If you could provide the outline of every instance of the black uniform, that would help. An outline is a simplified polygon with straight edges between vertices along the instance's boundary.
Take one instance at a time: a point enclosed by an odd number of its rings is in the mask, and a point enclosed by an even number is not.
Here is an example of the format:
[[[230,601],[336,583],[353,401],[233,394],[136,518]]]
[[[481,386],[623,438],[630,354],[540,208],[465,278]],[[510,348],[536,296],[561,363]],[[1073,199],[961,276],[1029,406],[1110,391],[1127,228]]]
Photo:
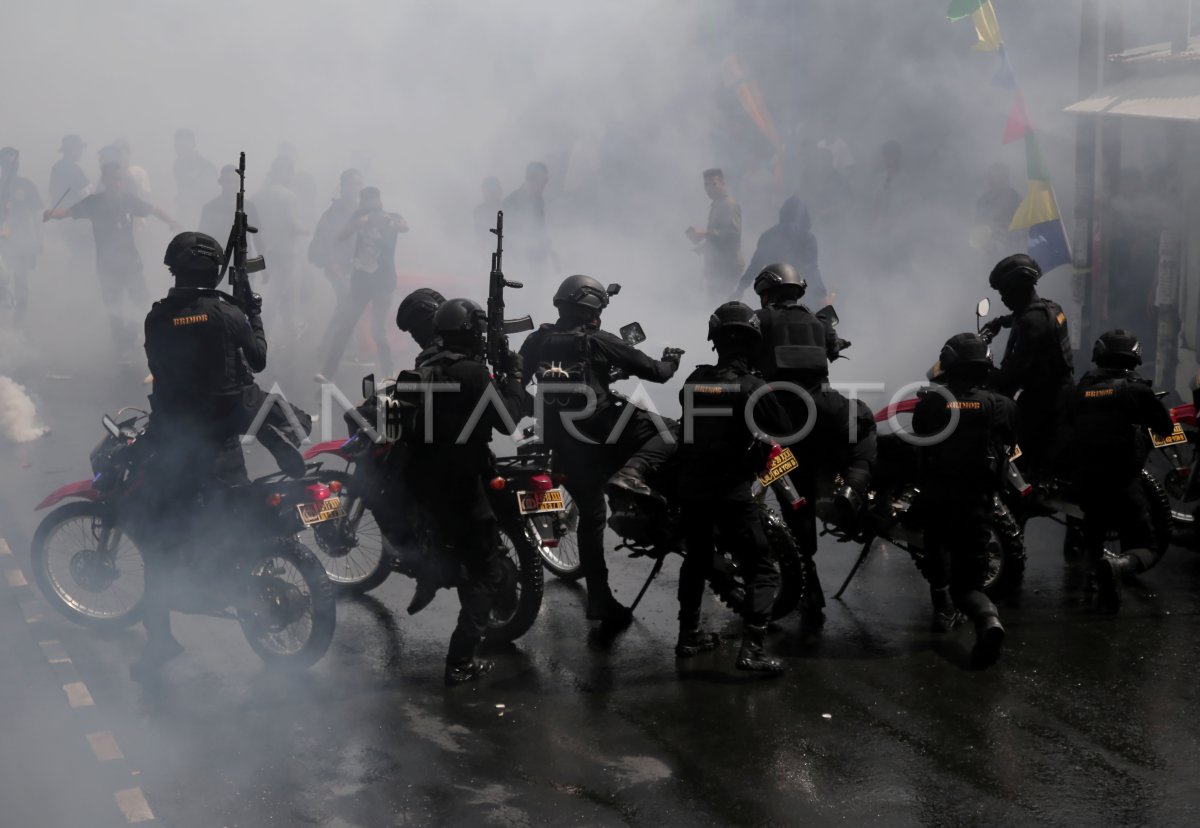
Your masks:
[[[243,401],[244,361],[255,371],[265,367],[267,347],[260,317],[247,317],[227,296],[213,289],[172,288],[165,299],[155,303],[145,320],[145,351],[154,382],[146,444],[149,450],[146,472],[147,484],[132,505],[141,516],[134,523],[147,534],[146,589],[143,617],[150,647],[160,647],[170,638],[169,599],[163,586],[173,558],[168,554],[192,533],[189,521],[201,520],[198,500],[213,501],[229,486],[249,482],[239,441],[244,415]]]
[[[1147,428],[1165,437],[1174,430],[1170,414],[1154,393],[1149,382],[1134,371],[1117,368],[1097,368],[1087,373],[1066,396],[1063,428],[1068,436],[1063,459],[1067,475],[1073,480],[1084,511],[1084,544],[1093,561],[1102,557],[1104,537],[1109,528],[1118,530],[1123,552],[1137,560],[1136,571],[1143,571],[1155,565],[1166,551],[1157,544],[1150,508],[1138,479],[1151,447]]]
[[[681,624],[694,628],[698,623],[702,596],[715,551],[715,532],[725,539],[726,547],[736,553],[746,574],[747,598],[741,612],[746,625],[761,627],[770,622],[772,605],[779,586],[779,572],[768,556],[767,540],[750,490],[756,474],[765,467],[765,447],[754,438],[743,415],[749,398],[765,384],[742,360],[699,366],[687,379],[680,394],[685,419],[690,418],[693,431],[675,453],[680,475],[681,520],[687,551],[681,570],[678,591]],[[778,399],[768,392],[755,401],[754,422],[763,433],[786,434],[790,424]],[[731,409],[725,416],[704,415],[704,409]]]
[[[1032,301],[1021,310],[1011,314],[1011,330],[1001,365],[995,380],[996,386],[1000,392],[1012,397],[1020,391],[1017,407],[1019,418],[1018,439],[1025,465],[1035,472],[1044,469],[1050,458],[1052,440],[1064,391],[1073,384],[1073,361],[1068,326],[1064,311],[1058,304],[1034,295]]]
[[[926,554],[925,575],[935,592],[948,586],[955,606],[977,623],[985,616],[998,616],[996,608],[982,591],[987,571],[987,554],[994,499],[1010,449],[1016,441],[1016,406],[1010,398],[984,387],[952,381],[945,387],[952,400],[935,390],[923,391],[913,414],[912,427],[915,434],[924,438],[943,433],[957,412],[958,425],[936,444],[921,447],[919,482]]]
[[[812,426],[802,441],[790,446],[800,465],[790,474],[799,493],[809,504],[802,509],[784,509],[784,515],[806,559],[808,580],[805,609],[813,614],[825,605],[813,558],[817,550],[816,511],[818,478],[840,471],[849,483],[864,491],[868,484],[877,458],[876,427],[871,410],[859,400],[852,401],[828,386],[828,363],[838,354],[838,338],[833,329],[797,300],[775,303],[756,312],[762,324],[762,342],[756,365],[773,385],[788,383],[803,389],[804,395],[780,386],[775,389],[795,432]]]
[[[613,369],[654,382],[667,382],[679,367],[675,362],[655,360],[615,336],[592,325],[570,325],[561,320],[553,324],[545,324],[528,336],[520,350],[527,379],[538,379],[538,393],[543,405],[545,439],[566,476],[565,485],[579,510],[578,534],[581,566],[589,586],[589,596],[607,591],[607,575],[603,539],[607,511],[602,486],[616,471],[635,457],[645,469],[659,467],[670,455],[674,447],[658,431],[651,417],[637,410],[611,444],[607,441],[629,404],[609,391]],[[574,426],[590,443],[575,438],[566,427],[572,412],[583,411],[586,401],[583,394],[553,393],[556,382],[586,385],[594,396],[596,409],[591,416],[574,421]]]
[[[447,656],[447,665],[456,666],[470,662],[486,630],[493,603],[505,583],[506,575],[501,556],[496,520],[485,489],[485,479],[493,476],[489,446],[492,430],[511,434],[511,426],[521,415],[525,393],[515,379],[499,389],[509,423],[493,405],[488,405],[464,442],[459,440],[479,402],[494,382],[487,367],[481,360],[443,349],[426,360],[422,367],[433,367],[433,381],[459,384],[459,391],[433,394],[433,419],[432,442],[415,444],[404,472],[409,476],[408,493],[417,495],[419,508],[431,517],[439,540],[463,567],[467,575],[458,587],[461,609]]]

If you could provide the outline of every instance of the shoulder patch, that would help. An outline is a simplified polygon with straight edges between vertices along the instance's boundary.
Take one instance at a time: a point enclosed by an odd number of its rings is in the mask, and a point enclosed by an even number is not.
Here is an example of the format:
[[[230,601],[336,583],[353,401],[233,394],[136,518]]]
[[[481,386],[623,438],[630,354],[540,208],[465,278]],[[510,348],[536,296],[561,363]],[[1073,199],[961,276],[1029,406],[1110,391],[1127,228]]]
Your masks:
[[[1056,319],[1056,323],[1060,326],[1064,325],[1066,321],[1065,313],[1060,310],[1057,314]]]
[[[1115,388],[1103,388],[1101,389],[1095,389],[1085,390],[1084,394],[1085,398],[1096,398],[1113,396],[1115,393]]]

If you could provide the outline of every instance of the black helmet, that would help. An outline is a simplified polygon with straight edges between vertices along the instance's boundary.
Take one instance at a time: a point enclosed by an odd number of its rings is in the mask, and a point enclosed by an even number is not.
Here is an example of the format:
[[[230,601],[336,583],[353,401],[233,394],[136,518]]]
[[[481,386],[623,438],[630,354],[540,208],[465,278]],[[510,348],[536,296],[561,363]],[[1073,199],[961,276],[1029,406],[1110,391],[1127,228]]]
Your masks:
[[[992,288],[1002,293],[1011,290],[1031,289],[1043,275],[1040,265],[1031,257],[1026,254],[1013,254],[999,261],[990,273],[989,283]]]
[[[426,333],[432,334],[432,320],[437,310],[445,301],[444,296],[432,288],[420,288],[411,292],[401,301],[396,314],[396,324],[399,330],[412,333],[418,340]]]
[[[766,266],[756,277],[753,284],[754,292],[761,297],[774,289],[784,286],[795,286],[797,297],[802,297],[807,289],[807,282],[792,265],[785,263],[776,263]]]
[[[584,275],[574,275],[566,278],[560,285],[553,298],[553,303],[556,308],[563,309],[563,307],[585,309],[599,314],[609,303],[609,295],[604,285],[594,278]]]
[[[1096,341],[1093,348],[1092,357],[1093,362],[1100,366],[1111,366],[1125,368],[1133,368],[1142,364],[1141,346],[1136,336],[1127,330],[1115,329],[1104,333]]]
[[[466,334],[482,336],[486,331],[487,318],[486,313],[477,302],[463,298],[445,300],[433,315],[433,329],[436,334],[443,337]]]
[[[942,371],[950,373],[967,368],[992,368],[994,365],[989,345],[978,334],[969,332],[955,335],[944,344],[939,356],[939,364]]]
[[[759,318],[752,308],[739,301],[730,301],[719,306],[710,317],[708,323],[708,340],[714,340],[738,332],[747,332],[755,338],[761,338],[761,324]]]
[[[168,245],[163,262],[180,281],[194,286],[215,287],[224,261],[224,254],[218,241],[210,236],[199,232],[189,231],[176,235]]]

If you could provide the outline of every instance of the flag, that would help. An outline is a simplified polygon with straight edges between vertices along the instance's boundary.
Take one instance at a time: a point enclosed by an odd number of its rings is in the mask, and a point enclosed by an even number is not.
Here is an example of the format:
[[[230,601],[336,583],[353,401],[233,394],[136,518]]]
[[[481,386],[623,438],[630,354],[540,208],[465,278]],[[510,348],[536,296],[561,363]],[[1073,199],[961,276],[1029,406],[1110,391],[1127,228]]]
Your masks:
[[[1010,224],[1010,230],[1028,230],[1028,254],[1036,260],[1044,272],[1072,261],[1070,247],[1044,160],[1033,132],[1027,130],[1025,137],[1028,185],[1027,195],[1018,207]]]
[[[970,16],[974,24],[978,40],[972,48],[979,51],[998,51],[1002,46],[999,25],[991,0],[953,0],[947,12],[948,19],[954,21]]]
[[[1005,129],[1002,141],[1003,144],[1008,144],[1025,137],[1029,132],[1029,121],[1022,93],[1018,90],[1015,95],[1013,103]]]
[[[733,53],[723,60],[720,67],[726,85],[733,90],[743,108],[756,125],[765,138],[778,150],[782,145],[782,139],[774,123],[758,84],[750,75],[740,57]]]

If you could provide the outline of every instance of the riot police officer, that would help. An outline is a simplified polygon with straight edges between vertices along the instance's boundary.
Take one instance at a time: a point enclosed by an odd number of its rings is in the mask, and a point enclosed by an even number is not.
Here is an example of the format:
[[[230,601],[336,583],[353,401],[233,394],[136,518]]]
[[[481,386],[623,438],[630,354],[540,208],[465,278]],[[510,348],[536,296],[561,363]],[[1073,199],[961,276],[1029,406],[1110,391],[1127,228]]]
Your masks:
[[[195,513],[198,500],[213,501],[222,488],[249,482],[239,439],[244,427],[243,389],[247,380],[243,360],[251,371],[265,368],[267,346],[261,319],[261,302],[254,296],[245,311],[216,288],[224,258],[218,241],[201,233],[187,232],[177,235],[168,246],[164,260],[177,282],[164,299],[156,302],[145,319],[145,349],[153,380],[150,417],[145,444],[150,447],[146,469],[148,484],[136,501],[147,537],[146,582],[143,619],[148,641],[140,661],[130,671],[140,681],[182,649],[171,633],[166,585],[175,552],[187,535],[187,523]]]
[[[1119,612],[1121,576],[1147,571],[1160,560],[1165,551],[1157,542],[1148,501],[1139,481],[1150,447],[1148,428],[1164,438],[1171,434],[1174,426],[1169,412],[1153,391],[1149,382],[1135,371],[1142,361],[1140,344],[1132,332],[1116,329],[1099,336],[1091,357],[1097,368],[1086,373],[1067,396],[1063,428],[1068,436],[1063,459],[1068,476],[1075,483],[1084,513],[1083,530],[1084,546],[1097,574],[1101,610]],[[1104,557],[1103,544],[1109,529],[1118,531],[1123,554],[1114,558]]]
[[[920,510],[924,516],[925,575],[929,582],[934,612],[933,630],[946,632],[957,622],[956,608],[975,623],[976,637],[970,664],[977,669],[989,667],[998,658],[1005,634],[997,609],[983,591],[986,576],[993,502],[1010,449],[1015,443],[1016,407],[1012,400],[985,385],[994,368],[989,347],[978,334],[962,333],[948,340],[939,354],[940,388],[922,391],[911,423],[915,434],[936,441],[922,447],[919,472]]]
[[[606,514],[603,487],[616,472],[613,482],[639,494],[650,494],[643,475],[670,456],[673,438],[660,433],[653,420],[641,410],[625,419],[626,401],[614,397],[609,388],[615,371],[659,383],[669,380],[678,369],[679,355],[668,349],[661,360],[655,360],[600,327],[600,318],[610,299],[607,289],[590,276],[576,275],[563,280],[552,300],[560,316],[556,322],[540,326],[522,343],[521,354],[527,373],[527,382],[536,379],[544,436],[566,477],[565,485],[579,510],[578,536],[581,565],[588,589],[587,619],[600,621],[602,634],[623,630],[631,621],[630,609],[618,602],[610,590],[603,543]]]
[[[719,306],[708,321],[708,337],[717,353],[716,365],[701,365],[689,375],[680,394],[685,420],[692,424],[676,455],[680,476],[681,519],[687,550],[679,575],[679,633],[675,654],[685,658],[718,645],[717,636],[700,628],[701,601],[715,551],[714,535],[718,532],[738,558],[746,577],[746,596],[741,610],[744,623],[742,643],[736,665],[738,669],[780,675],[784,664],[764,653],[763,642],[781,575],[768,554],[767,540],[750,490],[757,472],[765,467],[766,447],[745,417],[747,405],[754,398],[753,425],[764,434],[785,435],[791,428],[783,408],[772,392],[762,393],[765,383],[750,367],[761,338],[761,323],[751,308],[736,300]]]
[[[431,517],[437,538],[466,572],[458,587],[461,609],[448,648],[445,672],[446,685],[459,685],[488,673],[492,662],[476,658],[476,650],[484,636],[493,604],[515,589],[515,574],[501,551],[496,520],[486,493],[485,480],[492,476],[489,444],[493,430],[511,434],[523,408],[525,395],[519,371],[493,379],[483,359],[487,316],[480,306],[467,298],[444,301],[432,318],[432,327],[441,347],[423,363],[432,370],[433,381],[457,384],[457,391],[433,394],[432,440],[415,444],[405,471],[411,481],[406,490],[418,497],[418,507]],[[485,403],[480,418],[472,424],[472,419],[485,394],[498,393],[504,409]]]
[[[409,333],[421,349],[415,361],[416,368],[420,366],[437,351],[436,338],[433,327],[433,317],[445,300],[441,293],[431,288],[419,288],[408,294],[401,302],[397,310],[396,323],[400,331]]]
[[[1037,294],[1035,286],[1043,273],[1036,260],[1025,254],[1014,254],[998,262],[989,276],[989,285],[999,292],[1003,303],[1013,313],[995,319],[984,326],[985,337],[990,340],[1003,327],[1012,327],[995,384],[1000,392],[1017,399],[1019,426],[1018,436],[1024,465],[1036,477],[1044,473],[1051,454],[1051,443],[1064,391],[1074,382],[1073,361],[1067,319],[1060,305]]]
[[[763,305],[757,314],[762,326],[762,338],[755,362],[769,383],[775,385],[794,429],[808,431],[802,442],[791,447],[800,462],[792,477],[799,492],[810,505],[798,510],[784,510],[784,514],[800,546],[807,567],[806,594],[801,608],[805,618],[812,623],[821,623],[825,601],[813,559],[817,549],[816,512],[818,473],[839,472],[844,484],[836,494],[835,503],[842,519],[854,521],[864,504],[876,458],[876,426],[870,409],[859,400],[851,401],[828,386],[829,363],[843,346],[830,324],[813,313],[802,302],[808,284],[790,264],[772,264],[762,270],[752,284]],[[778,383],[787,383],[791,388],[781,388]]]

